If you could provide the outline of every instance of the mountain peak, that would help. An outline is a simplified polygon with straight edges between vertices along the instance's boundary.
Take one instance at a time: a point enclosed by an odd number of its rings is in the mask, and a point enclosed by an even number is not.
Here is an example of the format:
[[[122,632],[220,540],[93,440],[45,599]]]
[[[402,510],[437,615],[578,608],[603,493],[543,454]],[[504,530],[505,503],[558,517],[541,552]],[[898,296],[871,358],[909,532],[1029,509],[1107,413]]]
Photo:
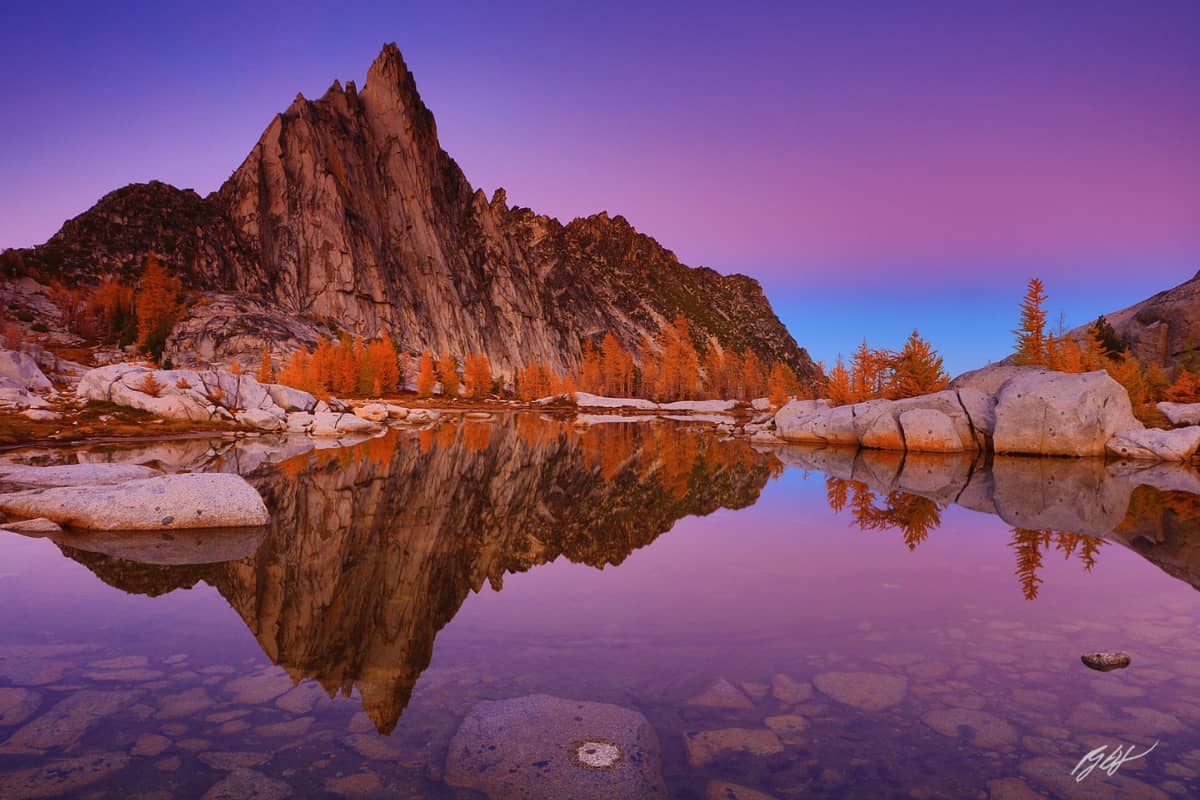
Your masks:
[[[371,85],[373,77],[393,85],[398,85],[407,78],[411,80],[411,76],[401,53],[396,44],[392,42],[384,45],[380,53],[370,67],[367,74],[367,85]]]

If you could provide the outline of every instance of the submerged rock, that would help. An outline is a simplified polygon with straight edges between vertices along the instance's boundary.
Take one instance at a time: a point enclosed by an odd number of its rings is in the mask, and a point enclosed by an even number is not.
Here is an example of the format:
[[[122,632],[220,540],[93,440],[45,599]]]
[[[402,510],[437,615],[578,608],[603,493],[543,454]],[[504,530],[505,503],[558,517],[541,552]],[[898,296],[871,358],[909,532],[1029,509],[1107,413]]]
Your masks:
[[[1128,653],[1118,651],[1114,652],[1098,652],[1081,655],[1081,662],[1092,669],[1100,671],[1109,671],[1126,668],[1131,664],[1131,658]]]
[[[907,689],[907,681],[904,677],[881,673],[859,672],[827,672],[815,676],[813,681],[818,690],[837,701],[865,711],[878,712],[898,703],[903,699]]]
[[[121,753],[103,753],[79,757],[52,760],[36,767],[0,774],[0,796],[8,800],[29,800],[64,796],[76,790],[97,782],[123,769],[129,763],[129,756]]]
[[[240,476],[223,473],[169,475],[104,486],[76,486],[27,491],[0,496],[0,510],[25,517],[44,517],[60,524],[97,530],[161,530],[265,525],[269,520],[269,514],[258,492]]]
[[[658,738],[642,713],[608,704],[570,700],[544,695],[532,695],[501,701],[482,701],[472,709],[449,744],[445,781],[453,786],[481,791],[491,800],[529,800],[567,798],[582,800],[664,798],[668,795],[660,772]]]
[[[706,690],[688,700],[689,705],[712,707],[716,708],[749,709],[753,707],[753,703],[746,694],[724,678],[720,678]]]
[[[782,752],[784,748],[776,732],[768,728],[727,728],[721,729],[685,733],[684,738],[690,764],[694,767],[701,767],[717,759],[727,753],[744,753],[755,756],[770,755]]]

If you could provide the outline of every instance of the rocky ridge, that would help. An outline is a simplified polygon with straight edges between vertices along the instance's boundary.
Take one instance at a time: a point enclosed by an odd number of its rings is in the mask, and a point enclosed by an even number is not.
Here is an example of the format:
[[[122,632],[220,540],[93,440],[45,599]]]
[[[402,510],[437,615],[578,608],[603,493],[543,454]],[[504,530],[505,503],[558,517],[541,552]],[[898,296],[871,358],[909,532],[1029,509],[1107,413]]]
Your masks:
[[[525,208],[510,208],[503,189],[489,198],[471,186],[453,159],[440,147],[435,124],[397,47],[388,44],[370,68],[364,88],[337,82],[318,100],[299,97],[272,121],[247,158],[218,191],[207,197],[156,182],[117,189],[64,227],[44,245],[20,253],[24,264],[40,277],[88,281],[108,272],[132,278],[146,252],[154,251],[194,290],[224,294],[220,302],[195,303],[167,346],[176,361],[253,356],[269,333],[280,352],[304,345],[331,326],[370,337],[386,329],[404,350],[487,354],[495,370],[507,374],[523,364],[542,360],[561,373],[579,364],[581,338],[613,331],[630,351],[680,313],[688,319],[698,346],[710,340],[732,349],[749,348],[765,361],[783,360],[805,378],[818,378],[818,370],[777,319],[758,284],[750,278],[688,267],[650,237],[637,232],[623,217],[601,213],[565,224]]]

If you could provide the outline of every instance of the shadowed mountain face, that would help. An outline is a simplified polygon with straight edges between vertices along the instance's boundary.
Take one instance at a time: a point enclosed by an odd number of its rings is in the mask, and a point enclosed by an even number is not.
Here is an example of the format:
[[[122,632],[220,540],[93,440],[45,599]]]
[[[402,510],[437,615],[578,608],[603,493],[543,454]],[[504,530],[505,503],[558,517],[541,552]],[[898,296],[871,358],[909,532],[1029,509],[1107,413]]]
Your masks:
[[[580,434],[559,423],[524,414],[496,423],[466,422],[402,437],[395,434],[352,448],[306,454],[250,476],[273,510],[273,523],[261,546],[250,555],[228,562],[203,565],[141,563],[119,557],[120,549],[109,546],[103,554],[82,549],[80,540],[59,541],[63,551],[110,584],[128,591],[156,595],[204,581],[216,587],[245,621],[267,655],[297,679],[316,678],[329,692],[359,690],[365,709],[381,732],[391,732],[432,653],[435,635],[451,620],[469,594],[488,582],[499,590],[506,575],[563,557],[598,568],[619,562],[672,527],[680,517],[752,505],[779,462],[740,443],[657,424],[595,426]]]
[[[755,280],[687,267],[653,239],[634,230],[624,218],[603,213],[564,224],[526,209],[508,207],[503,189],[490,199],[474,188],[439,143],[434,120],[396,46],[387,45],[371,67],[363,90],[336,82],[319,100],[299,97],[270,123],[256,146],[220,190],[207,198],[160,183],[132,185],[110,193],[41,246],[22,253],[25,263],[45,277],[93,280],[106,271],[134,277],[147,250],[157,252],[190,288],[228,293],[221,302],[242,304],[230,314],[198,305],[169,347],[175,356],[226,357],[239,348],[260,347],[262,326],[285,332],[285,317],[303,317],[311,326],[304,340],[330,320],[357,334],[372,336],[385,329],[406,350],[487,354],[494,367],[508,374],[517,366],[543,360],[562,373],[580,362],[580,338],[612,331],[630,351],[680,314],[688,319],[698,344],[710,339],[735,350],[750,349],[767,362],[782,360],[803,377],[815,378],[818,369],[782,326]]]

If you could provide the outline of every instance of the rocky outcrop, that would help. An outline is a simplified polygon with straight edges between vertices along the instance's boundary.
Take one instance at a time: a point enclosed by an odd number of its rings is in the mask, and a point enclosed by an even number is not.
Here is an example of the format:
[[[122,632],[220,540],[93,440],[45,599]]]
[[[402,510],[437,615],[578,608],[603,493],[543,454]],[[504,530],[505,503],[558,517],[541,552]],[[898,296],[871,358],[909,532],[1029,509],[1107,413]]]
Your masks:
[[[255,357],[268,337],[279,336],[281,352],[308,340],[330,322],[355,334],[372,336],[386,329],[403,350],[486,354],[496,372],[511,375],[515,367],[542,360],[561,373],[580,364],[580,339],[612,331],[630,351],[679,314],[687,318],[698,346],[712,340],[731,350],[749,349],[766,361],[783,360],[805,379],[818,378],[817,368],[782,326],[754,279],[681,265],[675,255],[619,217],[601,213],[566,224],[524,208],[510,207],[502,189],[489,198],[473,187],[439,143],[435,122],[396,46],[388,44],[370,68],[363,89],[335,82],[319,100],[299,97],[269,124],[255,147],[219,191],[206,198],[159,183],[132,186],[110,193],[91,210],[68,222],[46,245],[20,252],[26,265],[42,276],[91,280],[110,271],[131,279],[146,252],[153,250],[192,288],[225,294],[191,310],[167,346],[175,361]]]
[[[1105,455],[1107,443],[1115,433],[1144,427],[1133,415],[1129,397],[1125,389],[1103,371],[1080,374],[1045,372],[1019,374],[1005,383],[997,393],[994,447],[996,453],[1079,456]]]
[[[1194,352],[1200,342],[1200,272],[1190,279],[1179,285],[1126,308],[1103,315],[1118,335],[1129,343],[1131,353],[1141,364],[1174,367],[1188,352]],[[1086,339],[1089,326],[1085,325],[1071,331],[1067,334],[1081,342]]]
[[[314,420],[322,419],[322,428],[339,429],[337,420],[347,415],[325,412],[312,415],[306,411],[315,411],[322,406],[311,394],[279,384],[261,384],[251,376],[223,370],[160,370],[135,364],[121,363],[93,369],[82,375],[75,394],[82,400],[112,403],[149,412],[161,418],[199,422],[224,421],[267,432],[314,429]],[[307,424],[295,428],[292,417],[307,417]],[[369,430],[378,431],[378,426],[368,425]],[[354,432],[363,432],[361,424]]]
[[[37,409],[49,405],[43,396],[53,390],[53,385],[40,368],[36,360],[31,356],[23,352],[4,349],[0,349],[0,403],[12,406]]]
[[[825,401],[792,401],[779,410],[765,433],[788,442],[857,446],[870,449],[944,453],[981,451],[1015,455],[1102,456],[1107,452],[1125,459],[1180,461],[1190,459],[1200,446],[1200,427],[1193,426],[1172,431],[1147,430],[1133,415],[1125,389],[1104,372],[1068,374],[1038,368],[998,367],[963,376],[957,388],[903,400],[874,400],[833,408]]]
[[[244,479],[235,475],[218,473],[170,475],[133,480],[115,484],[59,487],[0,495],[0,510],[23,517],[44,517],[62,525],[95,530],[166,530],[252,526],[265,525],[270,519],[261,497]]]
[[[1173,425],[1200,425],[1200,403],[1178,403],[1165,401],[1157,403],[1157,408],[1168,420]]]
[[[1106,447],[1108,453],[1121,458],[1144,460],[1169,461],[1188,461],[1195,455],[1200,445],[1200,426],[1190,426],[1174,430],[1137,429],[1115,433],[1108,441]]]
[[[994,418],[992,405],[986,397],[970,388],[959,391],[949,390],[897,401],[883,399],[867,401],[847,406],[831,407],[827,401],[792,400],[774,416],[775,435],[786,441],[828,444],[855,445],[876,449],[952,452],[983,449],[990,440]],[[968,407],[973,409],[975,417],[968,413]]]

